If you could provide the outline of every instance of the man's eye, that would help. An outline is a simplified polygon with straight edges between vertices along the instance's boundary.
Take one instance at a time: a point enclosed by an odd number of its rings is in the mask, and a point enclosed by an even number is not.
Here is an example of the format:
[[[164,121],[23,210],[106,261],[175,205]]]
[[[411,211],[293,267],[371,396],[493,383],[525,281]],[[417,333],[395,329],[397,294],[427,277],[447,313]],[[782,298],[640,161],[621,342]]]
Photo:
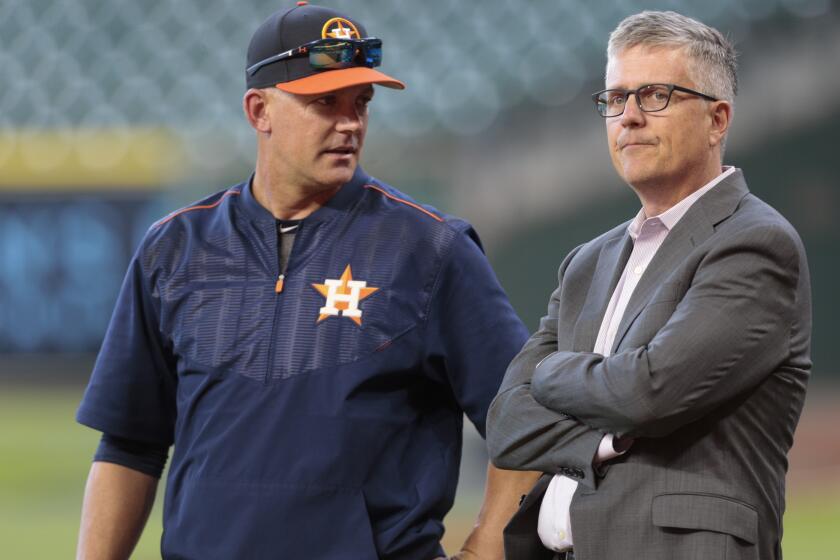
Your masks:
[[[336,95],[328,95],[316,99],[316,103],[323,105],[328,106],[334,105],[336,101]]]
[[[624,95],[616,93],[618,94],[612,94],[607,97],[607,103],[611,106],[619,106],[623,105],[626,99]]]
[[[640,96],[646,99],[657,102],[661,103],[667,100],[669,96],[669,92],[666,88],[658,87],[648,87],[640,90]]]

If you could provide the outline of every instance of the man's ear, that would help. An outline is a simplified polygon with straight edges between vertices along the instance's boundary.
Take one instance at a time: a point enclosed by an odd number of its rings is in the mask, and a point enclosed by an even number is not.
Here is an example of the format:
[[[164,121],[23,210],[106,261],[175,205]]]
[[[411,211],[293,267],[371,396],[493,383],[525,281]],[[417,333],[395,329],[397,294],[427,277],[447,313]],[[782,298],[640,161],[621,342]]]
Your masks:
[[[268,113],[269,109],[269,102],[268,93],[262,89],[251,88],[246,91],[243,98],[243,108],[246,118],[252,127],[258,132],[271,133],[271,125]]]
[[[711,115],[711,125],[709,141],[710,146],[720,146],[725,137],[731,122],[732,112],[732,106],[729,102],[722,100],[712,102]]]

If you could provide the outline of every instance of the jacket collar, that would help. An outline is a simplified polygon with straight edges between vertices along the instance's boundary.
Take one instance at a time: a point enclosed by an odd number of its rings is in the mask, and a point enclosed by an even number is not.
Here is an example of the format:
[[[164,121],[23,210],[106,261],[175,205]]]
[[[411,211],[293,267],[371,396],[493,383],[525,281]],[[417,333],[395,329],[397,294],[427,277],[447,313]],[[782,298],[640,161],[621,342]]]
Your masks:
[[[326,222],[345,215],[355,204],[359,200],[364,185],[372,180],[370,176],[358,165],[350,182],[341,186],[334,196],[328,200],[326,204],[315,211],[304,219],[305,224],[313,224]],[[274,225],[277,221],[270,211],[261,205],[254,196],[252,187],[254,175],[253,172],[247,182],[242,184],[241,191],[241,205],[246,214],[253,220],[259,223]]]

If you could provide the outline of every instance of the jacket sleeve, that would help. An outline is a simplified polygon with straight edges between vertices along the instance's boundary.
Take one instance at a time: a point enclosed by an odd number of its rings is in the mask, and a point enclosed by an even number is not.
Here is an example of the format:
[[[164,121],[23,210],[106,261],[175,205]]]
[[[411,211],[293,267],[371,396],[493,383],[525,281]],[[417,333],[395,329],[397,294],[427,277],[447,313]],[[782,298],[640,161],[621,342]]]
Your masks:
[[[796,317],[800,264],[805,262],[800,246],[785,228],[765,226],[743,231],[710,250],[701,261],[684,296],[676,305],[674,312],[646,345],[625,350],[606,357],[592,353],[558,352],[545,359],[536,369],[532,384],[534,398],[545,407],[571,414],[588,425],[623,436],[644,437],[663,437],[677,429],[704,416],[736,396],[750,391],[779,367],[788,356],[791,326]]]
[[[596,483],[592,462],[604,433],[587,426],[567,414],[546,407],[535,400],[531,393],[531,378],[537,366],[558,350],[557,322],[561,307],[561,296],[564,286],[564,273],[579,247],[565,259],[558,272],[558,287],[550,298],[547,315],[541,319],[540,326],[508,367],[501,389],[492,403],[488,417],[488,447],[492,462],[501,469],[534,470],[550,473],[561,473],[576,479],[587,486],[594,487]]]
[[[486,431],[485,427],[488,408],[500,385],[507,365],[523,345],[528,335],[527,330],[515,312],[481,248],[480,242],[473,229],[464,222],[464,229],[457,232],[444,258],[434,286],[426,334],[427,338],[427,359],[434,369],[443,373],[457,403],[484,438]]]
[[[159,300],[148,287],[148,278],[144,275],[140,260],[141,248],[131,261],[89,383],[76,416],[78,422],[114,436],[168,447],[173,441],[176,410],[175,399],[176,384],[175,361],[168,342],[159,329]]]

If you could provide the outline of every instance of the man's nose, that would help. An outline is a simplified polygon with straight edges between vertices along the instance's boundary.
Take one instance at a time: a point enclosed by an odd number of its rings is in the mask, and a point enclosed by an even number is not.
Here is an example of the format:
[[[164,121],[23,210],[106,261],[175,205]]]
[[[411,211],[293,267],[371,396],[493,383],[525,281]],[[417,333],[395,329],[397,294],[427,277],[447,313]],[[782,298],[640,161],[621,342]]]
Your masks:
[[[363,126],[364,114],[354,107],[342,111],[337,124],[337,129],[342,132],[356,132]]]
[[[620,117],[622,126],[638,126],[644,122],[645,116],[639,105],[638,97],[635,92],[630,92],[625,102],[624,111]]]

